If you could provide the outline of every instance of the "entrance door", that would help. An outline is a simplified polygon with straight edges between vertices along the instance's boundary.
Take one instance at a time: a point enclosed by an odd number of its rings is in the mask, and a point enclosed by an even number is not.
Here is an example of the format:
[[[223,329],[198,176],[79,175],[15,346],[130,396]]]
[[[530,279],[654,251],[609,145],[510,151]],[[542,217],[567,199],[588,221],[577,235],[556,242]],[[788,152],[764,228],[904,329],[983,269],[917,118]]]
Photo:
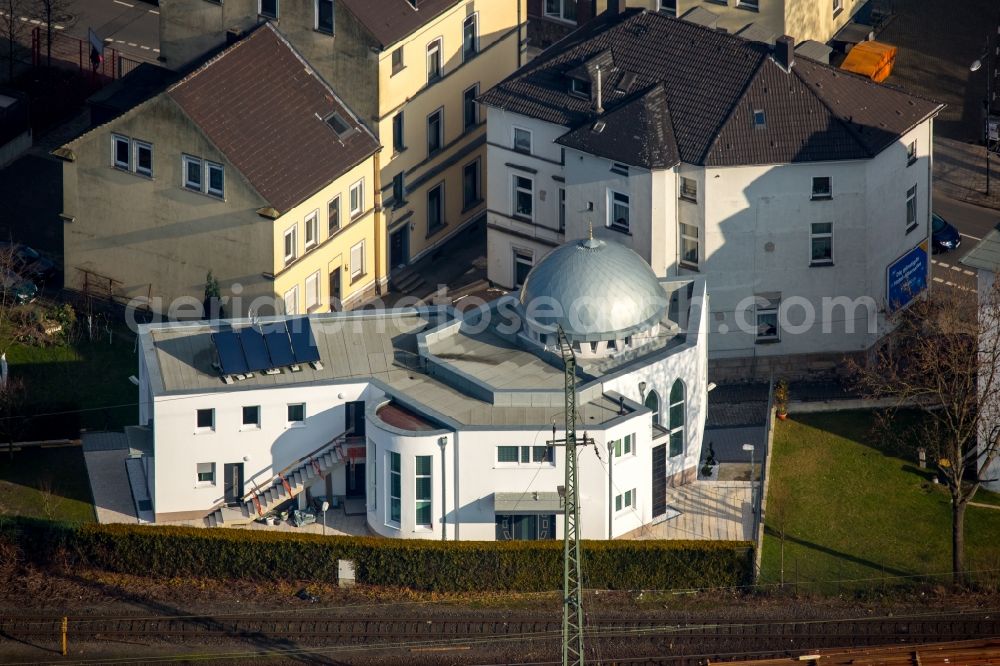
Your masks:
[[[348,436],[365,437],[365,412],[364,401],[346,402],[346,411],[345,428]]]
[[[409,224],[404,224],[401,228],[391,234],[390,239],[390,268],[394,268],[408,264]]]
[[[342,268],[338,265],[329,272],[329,289],[330,311],[341,311],[341,280]]]
[[[653,447],[652,456],[652,492],[653,496],[652,505],[652,511],[653,517],[666,514],[666,444],[662,444],[657,446]]]
[[[366,464],[361,462],[351,464],[346,467],[347,483],[347,488],[346,493],[347,497],[361,497],[365,496],[366,474],[365,476]]]
[[[224,466],[224,500],[226,504],[231,506],[240,504],[242,498],[244,494],[244,463],[226,463]]]

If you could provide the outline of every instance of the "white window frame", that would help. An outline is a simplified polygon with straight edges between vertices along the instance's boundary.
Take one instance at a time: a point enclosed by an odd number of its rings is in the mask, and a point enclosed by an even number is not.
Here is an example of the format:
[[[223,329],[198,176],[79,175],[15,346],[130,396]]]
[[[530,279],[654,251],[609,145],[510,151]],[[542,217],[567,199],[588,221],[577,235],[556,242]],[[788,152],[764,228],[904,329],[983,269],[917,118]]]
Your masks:
[[[241,431],[255,430],[259,430],[261,426],[261,405],[245,405],[241,407]],[[249,408],[253,408],[256,409],[256,421],[249,423],[246,422],[246,415],[244,410]]]
[[[307,215],[304,219],[304,246],[307,251],[317,246],[319,242],[319,210],[317,209]]]
[[[576,14],[577,8],[575,4],[576,0],[553,0],[559,4],[558,11],[550,11],[547,0],[542,0],[542,5],[543,13],[547,18],[554,19],[576,25],[578,21]],[[567,6],[572,6],[574,15],[572,18],[568,18]]]
[[[390,77],[394,76],[405,69],[405,53],[403,47],[401,46],[392,51],[390,57]],[[397,52],[399,55],[399,65],[397,68],[395,61]]]
[[[761,109],[753,109],[752,114],[752,119],[753,125],[755,129],[766,129],[766,114],[765,110]]]
[[[463,122],[463,130],[468,131],[479,125],[481,121],[481,117],[478,103],[476,99],[479,95],[480,84],[478,82],[463,91],[463,108],[462,112]],[[471,91],[473,92],[471,100],[471,123],[469,116],[469,99],[467,95]]]
[[[427,155],[430,156],[438,154],[444,149],[445,129],[444,107],[440,107],[427,116]],[[431,134],[432,120],[436,115],[437,119],[437,132],[436,139],[437,147],[431,150]]]
[[[827,266],[834,265],[834,226],[832,222],[815,222],[810,223],[809,266]],[[830,243],[830,257],[827,259],[815,259],[813,250],[814,242],[823,239],[829,239]],[[817,225],[829,225],[829,231],[816,231]]]
[[[524,283],[518,283],[517,276],[517,270],[519,265],[529,266],[529,271],[534,267],[534,253],[530,250],[514,247],[512,249],[513,271],[514,269],[512,284],[515,289],[520,287]]]
[[[275,6],[275,10],[273,16],[269,14],[265,14],[263,11],[263,0],[258,0],[258,15],[263,17],[276,19],[280,18],[280,0],[274,0]]]
[[[756,331],[755,340],[767,342],[774,341],[780,341],[780,323],[778,314],[780,309],[780,300],[776,303],[771,303],[763,306],[755,302],[755,308],[754,319]],[[769,316],[773,315],[775,319],[775,329],[773,334],[762,335],[760,321],[762,316]]]
[[[439,37],[428,43],[426,50],[426,78],[428,84],[440,80],[443,76],[443,69],[444,65],[443,58],[443,38]],[[431,65],[432,57],[436,58],[437,64],[437,70],[434,74]]]
[[[349,255],[351,263],[350,268],[350,273],[352,282],[362,277],[365,273],[365,241],[362,240],[352,246]],[[355,261],[355,250],[359,250],[359,261]]]
[[[479,54],[479,15],[477,11],[465,17],[463,21],[462,30],[462,52],[463,62],[467,62]],[[466,29],[470,20],[472,21],[473,29],[473,37],[471,54],[467,49],[467,40]]]
[[[307,276],[304,283],[306,312],[310,312],[315,308],[319,307],[321,300],[321,272],[318,270]],[[312,294],[309,293],[312,289]]]
[[[112,134],[112,163],[115,168],[125,171],[131,171],[133,157],[131,145],[131,139],[122,135],[116,134]],[[118,158],[118,148],[119,144],[124,144],[128,157],[128,161],[123,163]]]
[[[214,432],[216,428],[216,410],[213,408],[200,408],[196,410],[196,414],[195,433],[205,433]],[[211,424],[208,426],[201,426],[198,422],[199,417],[202,412],[210,412]]]
[[[133,172],[151,179],[153,176],[153,145],[145,141],[134,139],[132,141],[133,151],[131,157],[133,164]],[[150,157],[150,166],[148,170],[140,167],[139,152],[140,148],[144,148],[148,149]]]
[[[700,265],[700,228],[696,225],[680,222],[678,223],[679,239],[679,251],[678,256],[679,264],[684,267],[697,270]],[[685,243],[693,243],[696,249],[697,259],[693,262],[685,257]],[[695,234],[694,236],[686,232],[687,229],[693,229]]]
[[[385,465],[387,477],[385,486],[387,498],[385,520],[386,525],[398,529],[402,521],[402,458],[401,454],[391,451],[387,451],[386,456],[388,459]],[[398,484],[399,490],[398,495],[393,495],[392,486],[394,474],[398,479]],[[399,514],[397,519],[392,518],[392,510],[394,501],[399,508]],[[393,455],[397,463],[397,469],[393,471]]]
[[[917,216],[918,218],[917,203],[917,191],[918,187],[915,183],[912,187],[908,188],[906,195],[906,205],[905,209],[906,223],[906,232],[907,234],[914,230],[918,227]],[[911,208],[913,214],[911,220]]]
[[[592,92],[592,85],[590,82],[580,78],[574,77],[570,79],[569,93],[573,96],[585,99],[590,99]]]
[[[832,14],[835,19],[843,10],[843,0],[833,0],[833,10]]]
[[[625,491],[615,496],[615,513],[619,513],[630,510],[635,511],[637,508],[636,495],[637,489],[633,488]]]
[[[813,176],[811,182],[811,200],[827,200],[832,199],[832,177],[826,176]],[[824,179],[826,182],[826,190],[817,190],[817,184],[822,182]]]
[[[342,220],[343,216],[342,211],[342,204],[341,195],[339,194],[327,201],[327,219],[328,237],[333,235],[341,230],[342,226]],[[336,229],[332,228],[332,222],[330,216],[330,206],[335,202],[337,202],[336,208],[337,212],[337,225]]]
[[[496,467],[555,467],[555,447],[534,444],[530,445],[523,445],[510,444],[506,445],[498,445],[495,452],[494,463]],[[517,450],[517,461],[500,461],[500,448],[513,448]],[[537,449],[547,449],[541,453]],[[546,456],[550,460],[545,460]]]
[[[415,527],[423,530],[432,529],[433,523],[433,456],[429,455],[423,456],[414,456],[414,523]],[[419,480],[427,478],[429,486],[426,499],[418,496],[419,488]],[[418,460],[425,457],[429,462],[426,474],[419,474]],[[424,522],[420,522],[418,518],[420,508],[426,508],[428,511],[428,521]]]
[[[286,315],[297,315],[299,312],[299,289],[297,284],[295,284],[283,294],[283,304]],[[291,302],[292,307],[288,307]]]
[[[283,232],[283,241],[284,263],[286,266],[294,261],[298,258],[297,231],[297,222]],[[288,238],[291,236],[291,254],[288,250],[289,246]]]
[[[696,179],[683,176],[679,176],[678,182],[679,192],[679,198],[692,202],[697,203],[698,199],[698,183]],[[693,189],[687,187],[688,184],[693,185]]]
[[[335,34],[336,21],[335,18],[335,9],[334,0],[314,0],[314,29],[318,32],[329,35]],[[328,2],[331,7],[331,25],[329,31],[320,28],[319,23],[319,8],[321,2]]]
[[[362,215],[365,209],[364,192],[364,178],[351,185],[349,192],[349,197],[350,215],[352,220]],[[355,199],[357,203],[355,207]]]
[[[534,211],[535,207],[534,192],[534,186],[535,182],[532,176],[523,174],[518,172],[511,173],[511,191],[512,195],[511,202],[511,216],[518,219],[534,221]],[[517,207],[518,193],[525,192],[530,195],[531,209],[528,215],[518,212]],[[523,179],[530,182],[530,189],[524,189],[518,186],[518,179]]]
[[[308,417],[306,403],[304,402],[298,402],[296,403],[287,403],[286,408],[286,420],[289,425],[293,427],[296,426],[304,425]],[[289,408],[301,406],[302,410],[302,420],[291,420],[289,412]]]
[[[204,163],[202,159],[191,155],[182,154],[182,180],[184,188],[190,191],[203,192],[204,184]],[[189,171],[189,164],[194,164],[198,166],[197,170],[200,180],[198,183],[194,183],[188,179]]]
[[[630,196],[628,193],[615,190],[608,188],[607,194],[606,226],[613,230],[625,233],[631,233],[631,213]],[[625,221],[625,225],[619,224],[615,215],[615,206],[623,206],[626,212]],[[618,199],[624,197],[624,202]]]
[[[624,456],[636,456],[636,433],[630,433],[621,438],[614,440],[614,458],[620,458]]]
[[[216,464],[213,462],[206,462],[202,463],[196,463],[196,486],[201,487],[208,487],[216,485]],[[202,480],[200,476],[204,473],[211,474],[211,480]],[[203,472],[202,469],[203,466],[207,466],[207,471]]]
[[[530,129],[514,126],[512,127],[511,146],[513,151],[524,154],[531,155],[533,147],[533,134]],[[522,133],[527,135],[527,150],[518,147],[518,133]]]

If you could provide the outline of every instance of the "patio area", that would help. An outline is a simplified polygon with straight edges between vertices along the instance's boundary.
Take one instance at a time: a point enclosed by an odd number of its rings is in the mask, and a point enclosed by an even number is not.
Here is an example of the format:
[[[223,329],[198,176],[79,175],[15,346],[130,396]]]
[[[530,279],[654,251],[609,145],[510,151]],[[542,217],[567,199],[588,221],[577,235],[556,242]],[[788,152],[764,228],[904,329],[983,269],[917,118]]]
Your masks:
[[[753,529],[754,523],[751,506],[751,487],[749,481],[697,481],[688,485],[667,488],[668,516],[680,512],[662,521],[643,527],[618,538],[627,539],[658,539],[681,540],[701,539],[750,541],[754,539]]]

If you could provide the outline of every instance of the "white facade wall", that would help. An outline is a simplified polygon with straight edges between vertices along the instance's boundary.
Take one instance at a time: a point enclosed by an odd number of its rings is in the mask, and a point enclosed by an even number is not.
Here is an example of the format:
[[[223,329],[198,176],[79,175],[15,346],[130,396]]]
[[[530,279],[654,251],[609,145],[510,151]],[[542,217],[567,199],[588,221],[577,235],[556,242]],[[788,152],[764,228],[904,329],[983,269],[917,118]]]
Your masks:
[[[981,422],[979,431],[980,439],[979,478],[987,480],[981,486],[991,491],[1000,493],[1000,455],[996,456],[989,466],[984,467],[985,459],[985,442],[988,441],[990,431],[994,428],[996,424],[988,422]],[[977,291],[981,309],[984,303],[991,304],[995,302],[995,272],[979,269],[977,273]],[[985,408],[982,411],[994,415],[1000,412],[1000,406],[993,405]],[[981,319],[987,317],[992,320],[994,315],[981,315]],[[983,393],[981,376],[980,381],[980,397]],[[989,348],[991,342],[987,341],[982,347]]]
[[[487,157],[486,182],[488,242],[488,272],[490,280],[507,288],[514,287],[514,249],[530,253],[535,264],[552,249],[563,242],[564,234],[559,232],[559,188],[565,185],[557,179],[564,178],[561,147],[553,142],[568,129],[531,118],[487,107]],[[512,178],[515,174],[532,179],[534,186],[534,213],[530,221],[513,218]],[[513,150],[514,127],[529,130],[532,138],[532,155]],[[567,206],[567,220],[573,216]]]
[[[244,463],[244,493],[253,487],[253,482],[268,484],[281,469],[324,445],[345,431],[345,402],[363,399],[366,383],[335,385],[305,385],[211,392],[202,394],[161,396],[154,401],[154,445],[155,467],[154,510],[158,514],[207,511],[224,500],[223,464]],[[260,428],[243,428],[242,423],[242,406],[260,405]],[[215,409],[215,428],[200,432],[196,426],[197,409]],[[287,405],[304,402],[306,419],[303,424],[288,424]],[[197,463],[215,463],[215,483],[201,483],[197,481]]]
[[[869,347],[877,336],[869,331],[869,309],[824,303],[824,297],[871,298],[881,313],[886,301],[886,267],[929,237],[932,160],[932,120],[927,120],[870,160],[713,168],[686,164],[651,173],[633,166],[627,181],[611,172],[608,160],[566,149],[565,167],[511,152],[491,142],[488,153],[490,181],[488,205],[491,211],[508,211],[512,200],[508,162],[512,156],[538,170],[537,182],[549,182],[554,176],[565,178],[567,213],[566,239],[586,237],[592,222],[595,236],[627,245],[647,260],[658,276],[683,276],[696,272],[679,265],[679,222],[698,227],[700,240],[699,274],[706,276],[712,298],[709,355],[737,357],[858,351]],[[494,217],[488,236],[489,280],[513,288],[513,247],[526,247],[536,253],[535,262],[552,248],[514,235],[539,234],[537,228]],[[758,342],[753,332],[744,332],[736,319],[738,304],[756,294],[780,292],[788,327],[777,342]],[[499,141],[509,135],[511,124],[533,128],[536,149],[548,158],[559,152],[536,147],[539,138],[560,136],[565,128],[490,108],[490,128]],[[633,230],[628,235],[606,228],[608,188],[629,192]],[[813,222],[833,223],[833,266],[810,266],[810,229]],[[917,185],[917,228],[906,234],[906,192]],[[812,177],[830,177],[832,196],[829,200],[812,200]],[[692,178],[697,184],[697,202],[680,198],[680,177]],[[752,304],[740,317],[750,331],[756,324]],[[916,140],[917,160],[908,165],[906,146]],[[543,213],[553,207],[538,195],[536,205]],[[815,315],[812,326],[806,308]]]

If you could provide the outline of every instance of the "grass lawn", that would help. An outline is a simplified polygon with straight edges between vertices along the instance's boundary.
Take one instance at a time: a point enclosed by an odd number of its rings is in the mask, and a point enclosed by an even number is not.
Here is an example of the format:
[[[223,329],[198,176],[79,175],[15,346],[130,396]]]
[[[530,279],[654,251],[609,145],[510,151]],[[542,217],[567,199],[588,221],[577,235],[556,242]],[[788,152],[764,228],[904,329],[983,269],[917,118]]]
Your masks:
[[[782,547],[778,533],[784,527],[784,581],[825,581],[944,573],[950,570],[951,540],[950,500],[944,488],[930,483],[929,476],[913,462],[886,455],[875,447],[871,430],[873,419],[871,412],[843,412],[795,417],[776,425],[765,525],[768,530],[764,540],[761,578],[764,583],[781,580]],[[1000,510],[969,507],[965,515],[967,570],[1000,569]],[[832,583],[809,586],[816,591],[831,592],[858,585]],[[990,502],[992,494],[977,494],[976,501]]]
[[[72,446],[53,448],[27,447],[14,453],[13,460],[9,458],[7,451],[0,451],[0,515],[20,515],[72,522],[93,522],[95,518],[90,488],[81,447]]]
[[[77,437],[81,428],[95,430],[120,428],[124,425],[137,423],[138,390],[127,378],[137,372],[137,362],[132,334],[120,330],[109,345],[107,337],[95,342],[85,340],[69,345],[38,347],[15,344],[6,347],[11,376],[22,378],[26,385],[26,400],[19,412],[30,417],[15,423],[15,439],[23,441]]]

